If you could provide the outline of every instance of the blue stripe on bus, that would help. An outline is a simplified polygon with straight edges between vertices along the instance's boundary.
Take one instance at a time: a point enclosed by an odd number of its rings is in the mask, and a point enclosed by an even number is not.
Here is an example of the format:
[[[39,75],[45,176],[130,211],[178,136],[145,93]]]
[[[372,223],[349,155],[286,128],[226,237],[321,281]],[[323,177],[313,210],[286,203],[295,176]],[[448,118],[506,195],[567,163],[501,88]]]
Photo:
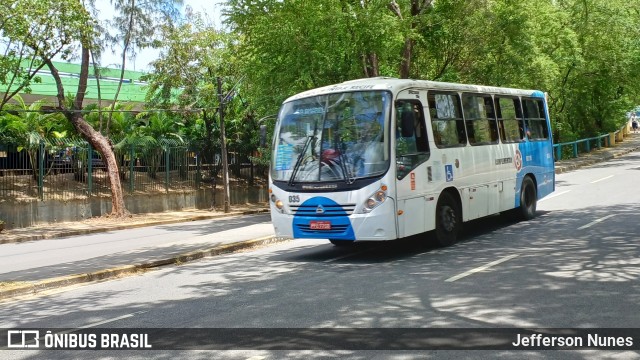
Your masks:
[[[522,156],[522,168],[517,174],[515,201],[515,207],[520,207],[520,193],[524,176],[529,173],[533,174],[537,185],[537,190],[538,199],[547,195],[554,191],[552,179],[547,179],[544,177],[553,177],[553,158],[547,156],[549,151],[549,146],[548,141],[529,141],[523,142],[518,145],[518,149]],[[526,160],[529,156],[532,160]]]
[[[347,213],[342,209],[338,203],[326,197],[313,197],[302,204],[299,208],[307,208],[311,207],[316,209],[319,207],[323,208],[325,207],[334,209],[339,208],[338,211],[333,210],[331,216],[323,216],[320,214],[317,216],[308,216],[296,214],[293,219],[293,234],[294,238],[316,238],[342,240],[355,240],[355,234]],[[331,230],[313,230],[309,229],[311,221],[327,221],[331,223]]]

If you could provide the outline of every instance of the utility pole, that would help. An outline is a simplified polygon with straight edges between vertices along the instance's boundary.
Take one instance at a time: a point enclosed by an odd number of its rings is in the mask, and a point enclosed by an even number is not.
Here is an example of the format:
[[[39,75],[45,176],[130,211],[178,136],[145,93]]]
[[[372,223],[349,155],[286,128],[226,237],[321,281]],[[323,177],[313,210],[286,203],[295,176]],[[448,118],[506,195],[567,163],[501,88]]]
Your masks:
[[[220,77],[217,77],[217,81],[219,104],[220,129],[221,133],[221,148],[222,158],[223,180],[224,196],[223,200],[224,206],[224,212],[226,213],[230,212],[230,191],[229,184],[228,163],[226,145],[225,125],[224,120],[224,100],[222,92],[222,81]]]

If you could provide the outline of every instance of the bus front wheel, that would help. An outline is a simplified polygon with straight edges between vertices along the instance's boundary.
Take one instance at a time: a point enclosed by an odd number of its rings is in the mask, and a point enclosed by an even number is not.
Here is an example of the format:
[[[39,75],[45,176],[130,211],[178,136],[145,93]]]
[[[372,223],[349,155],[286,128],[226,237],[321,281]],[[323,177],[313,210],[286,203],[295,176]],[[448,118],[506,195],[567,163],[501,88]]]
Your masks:
[[[449,246],[453,244],[457,241],[458,234],[460,230],[462,221],[460,209],[457,200],[449,193],[444,191],[441,195],[436,206],[436,230],[435,228],[437,242],[442,246]]]

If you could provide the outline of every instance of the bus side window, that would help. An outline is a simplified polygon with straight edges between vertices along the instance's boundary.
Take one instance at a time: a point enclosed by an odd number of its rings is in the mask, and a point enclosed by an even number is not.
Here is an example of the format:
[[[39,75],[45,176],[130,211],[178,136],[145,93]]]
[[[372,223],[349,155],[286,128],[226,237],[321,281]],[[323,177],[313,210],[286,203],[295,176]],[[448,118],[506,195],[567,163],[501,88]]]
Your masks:
[[[422,104],[416,100],[400,100],[396,102],[396,142],[397,174],[398,179],[402,179],[405,176],[417,166],[425,161],[429,158],[429,144],[426,129],[425,119]],[[408,121],[409,118],[413,124],[413,131],[410,137],[403,137],[403,132],[401,128],[403,121]]]
[[[522,112],[519,99],[515,98],[496,97],[495,99],[497,114],[498,124],[500,131],[500,136],[503,143],[511,143],[524,141],[524,124],[522,120]]]
[[[457,93],[444,93],[430,92],[428,95],[428,102],[435,144],[440,148],[449,147],[465,146],[467,143],[467,136],[461,106],[460,99]]]
[[[470,145],[479,145],[494,144],[498,142],[498,132],[493,103],[491,96],[485,95],[463,94],[462,100],[463,104],[463,109],[469,141]]]
[[[548,139],[549,133],[544,110],[544,105],[541,99],[523,99],[524,115],[528,132],[527,134],[531,140],[541,140]]]

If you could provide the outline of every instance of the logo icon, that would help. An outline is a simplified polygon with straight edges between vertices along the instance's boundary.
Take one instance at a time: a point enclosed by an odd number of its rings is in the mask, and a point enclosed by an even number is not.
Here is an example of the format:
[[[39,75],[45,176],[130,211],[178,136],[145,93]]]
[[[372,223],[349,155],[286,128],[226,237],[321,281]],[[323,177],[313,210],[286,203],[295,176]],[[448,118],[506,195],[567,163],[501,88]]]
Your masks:
[[[514,164],[517,171],[519,173],[522,168],[522,155],[519,149],[516,149],[516,152],[514,158]]]
[[[318,205],[318,207],[316,209],[316,214],[324,214],[325,212],[325,210],[323,206],[322,205]]]
[[[39,330],[8,330],[8,339],[7,344],[8,348],[39,348]],[[33,341],[33,343],[29,342]]]

